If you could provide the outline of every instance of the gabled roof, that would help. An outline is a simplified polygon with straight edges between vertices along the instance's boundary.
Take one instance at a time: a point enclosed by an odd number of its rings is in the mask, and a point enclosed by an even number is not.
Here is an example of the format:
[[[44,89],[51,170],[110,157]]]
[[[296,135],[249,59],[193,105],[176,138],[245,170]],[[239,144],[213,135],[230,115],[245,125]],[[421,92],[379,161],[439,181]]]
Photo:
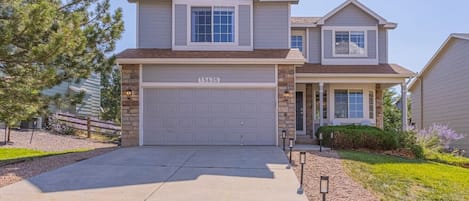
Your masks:
[[[333,10],[331,11],[323,17],[308,17],[310,18],[304,17],[292,17],[291,19],[291,23],[292,27],[315,27],[318,25],[324,25],[326,20],[333,16],[348,6],[353,4],[357,7],[377,20],[379,25],[383,25],[386,28],[393,29],[397,27],[396,23],[389,22],[384,18],[373,11],[361,3],[357,0],[347,0],[339,6]],[[299,23],[303,21],[305,23]]]
[[[289,2],[294,4],[298,4],[299,0],[258,0],[256,1],[263,2]],[[139,0],[128,0],[129,3],[135,3]]]
[[[408,88],[409,90],[413,87],[416,82],[417,78],[419,78],[426,72],[429,70],[430,70],[430,68],[439,55],[445,50],[449,42],[455,39],[469,40],[469,33],[452,33],[444,42],[442,45],[432,57],[422,70],[416,77],[415,79],[413,79]]]

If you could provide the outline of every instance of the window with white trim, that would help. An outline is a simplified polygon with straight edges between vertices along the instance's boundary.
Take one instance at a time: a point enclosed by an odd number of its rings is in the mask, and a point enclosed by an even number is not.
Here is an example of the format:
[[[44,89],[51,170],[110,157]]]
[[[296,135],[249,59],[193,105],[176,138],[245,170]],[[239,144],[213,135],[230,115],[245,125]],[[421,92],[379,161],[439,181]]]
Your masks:
[[[302,53],[303,51],[303,36],[299,35],[292,35],[291,38],[291,48],[296,48],[300,50]]]
[[[235,16],[235,7],[191,7],[191,21],[192,27],[191,34],[191,42],[204,42],[225,43],[234,42],[235,38],[235,28],[234,24]]]
[[[361,90],[336,90],[334,91],[335,105],[335,115],[334,113],[335,118],[363,118],[363,91]]]
[[[336,31],[335,34],[335,52],[334,52],[336,56],[366,56],[366,52],[365,31]]]
[[[369,91],[369,119],[374,119],[374,109],[375,111],[374,101],[375,97],[374,99],[374,91]]]

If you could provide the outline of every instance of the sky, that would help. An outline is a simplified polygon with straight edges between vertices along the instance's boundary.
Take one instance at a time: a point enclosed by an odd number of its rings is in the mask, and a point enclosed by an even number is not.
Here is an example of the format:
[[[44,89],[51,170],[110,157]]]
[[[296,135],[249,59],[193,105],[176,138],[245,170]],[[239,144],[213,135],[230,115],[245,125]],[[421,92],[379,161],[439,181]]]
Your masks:
[[[469,33],[469,0],[361,0],[362,3],[389,21],[398,23],[398,28],[389,31],[389,62],[399,64],[415,72],[419,72],[426,64],[446,39],[450,33]],[[111,3],[113,9],[120,7],[123,9],[125,28],[122,38],[117,43],[116,53],[128,48],[135,48],[136,44],[136,5],[130,3],[126,0],[113,0]],[[292,6],[292,16],[324,16],[346,0],[300,0],[300,4]]]

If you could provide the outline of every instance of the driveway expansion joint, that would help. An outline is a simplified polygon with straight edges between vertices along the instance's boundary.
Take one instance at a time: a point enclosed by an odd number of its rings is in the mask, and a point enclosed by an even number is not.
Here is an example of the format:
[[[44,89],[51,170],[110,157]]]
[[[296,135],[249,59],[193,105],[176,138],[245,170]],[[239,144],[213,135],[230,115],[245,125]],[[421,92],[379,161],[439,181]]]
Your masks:
[[[161,185],[160,185],[154,190],[144,199],[145,201],[149,199],[151,197],[160,189],[164,186],[166,182],[170,180],[189,160],[194,157],[197,152],[197,150],[193,150],[193,153],[178,167],[168,178],[163,181]]]

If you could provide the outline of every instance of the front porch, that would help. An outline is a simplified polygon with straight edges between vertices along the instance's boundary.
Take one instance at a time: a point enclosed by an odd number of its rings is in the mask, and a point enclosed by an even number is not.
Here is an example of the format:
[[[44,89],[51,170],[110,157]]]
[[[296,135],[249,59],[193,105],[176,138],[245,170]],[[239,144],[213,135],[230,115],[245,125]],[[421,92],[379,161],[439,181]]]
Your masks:
[[[302,67],[298,67],[295,79],[296,97],[295,101],[296,109],[296,132],[297,136],[308,135],[315,137],[314,134],[319,127],[329,125],[346,125],[353,124],[375,126],[379,128],[383,128],[383,90],[395,86],[400,85],[402,97],[402,105],[407,105],[407,97],[406,79],[411,76],[407,73],[392,73],[384,70],[396,70],[391,65],[364,66],[370,71],[354,73],[346,72],[350,70],[364,68],[363,66],[328,66],[307,64]],[[403,117],[407,117],[407,107],[402,108]],[[407,122],[407,118],[403,118],[403,129],[406,129]],[[384,73],[365,73],[372,72],[378,70]]]

